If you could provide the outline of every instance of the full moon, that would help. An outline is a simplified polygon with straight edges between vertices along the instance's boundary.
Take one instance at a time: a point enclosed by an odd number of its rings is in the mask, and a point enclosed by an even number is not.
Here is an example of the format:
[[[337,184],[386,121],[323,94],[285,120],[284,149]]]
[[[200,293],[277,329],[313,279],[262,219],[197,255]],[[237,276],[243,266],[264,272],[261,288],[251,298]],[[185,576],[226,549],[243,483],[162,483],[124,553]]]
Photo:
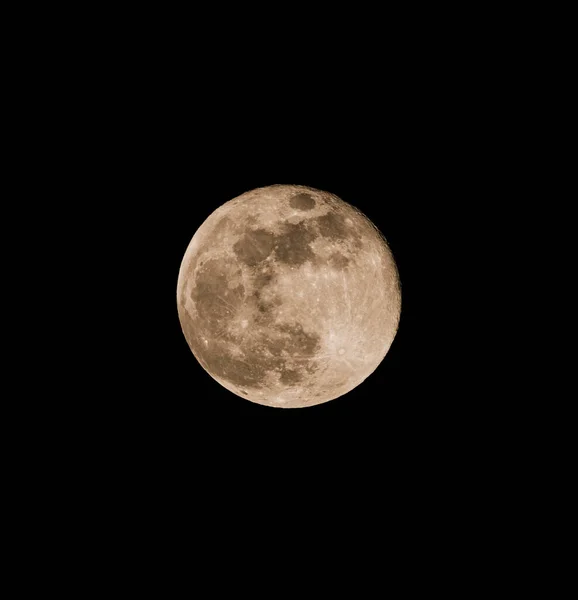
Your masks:
[[[272,185],[247,192],[217,208],[196,231],[183,257],[177,283],[177,307],[183,333],[194,356],[211,377],[234,394],[253,402],[274,407],[293,408],[313,406],[342,396],[359,385],[372,374],[385,357],[397,332],[401,308],[401,288],[396,264],[384,236],[362,212],[331,193],[299,185]]]

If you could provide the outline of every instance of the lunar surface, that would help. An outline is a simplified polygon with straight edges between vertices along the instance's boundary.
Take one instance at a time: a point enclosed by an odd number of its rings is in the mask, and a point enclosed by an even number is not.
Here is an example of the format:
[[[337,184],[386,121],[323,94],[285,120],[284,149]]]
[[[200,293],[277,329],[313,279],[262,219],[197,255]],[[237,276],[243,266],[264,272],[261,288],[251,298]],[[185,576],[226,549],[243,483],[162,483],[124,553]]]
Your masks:
[[[333,194],[308,187],[292,185],[273,185],[248,192],[222,205],[211,214],[195,233],[182,260],[177,285],[177,305],[181,326],[188,345],[201,365],[217,382],[238,396],[263,405],[288,408],[307,407],[340,397],[359,385],[377,368],[390,348],[398,327],[401,307],[400,283],[395,261],[384,237],[365,215]]]

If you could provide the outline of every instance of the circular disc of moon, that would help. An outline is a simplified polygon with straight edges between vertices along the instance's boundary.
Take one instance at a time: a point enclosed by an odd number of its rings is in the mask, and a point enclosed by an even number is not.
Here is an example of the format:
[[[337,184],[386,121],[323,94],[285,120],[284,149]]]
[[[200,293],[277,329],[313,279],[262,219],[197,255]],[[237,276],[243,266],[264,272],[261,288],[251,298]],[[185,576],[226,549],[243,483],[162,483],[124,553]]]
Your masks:
[[[397,331],[401,308],[401,292],[397,267],[385,238],[365,215],[333,194],[308,187],[292,185],[274,185],[249,191],[217,208],[196,231],[186,251],[180,267],[177,286],[178,315],[186,341],[199,363],[220,384],[238,396],[263,405],[288,408],[306,407],[326,402],[348,393],[373,373],[388,352]]]

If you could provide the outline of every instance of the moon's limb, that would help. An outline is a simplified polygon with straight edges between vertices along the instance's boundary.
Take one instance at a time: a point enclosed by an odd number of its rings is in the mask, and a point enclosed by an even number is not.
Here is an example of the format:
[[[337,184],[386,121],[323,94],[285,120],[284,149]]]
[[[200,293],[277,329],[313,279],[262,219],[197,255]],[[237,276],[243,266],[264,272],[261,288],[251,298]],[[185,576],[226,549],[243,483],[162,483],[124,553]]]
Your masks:
[[[185,337],[193,353],[203,367],[215,380],[234,393],[252,401],[273,406],[294,407],[309,406],[337,398],[357,386],[373,372],[386,355],[396,334],[401,310],[401,291],[395,262],[385,239],[366,216],[334,195],[307,187],[279,185],[256,189],[228,202],[214,211],[195,233],[182,261],[177,287],[178,312]]]

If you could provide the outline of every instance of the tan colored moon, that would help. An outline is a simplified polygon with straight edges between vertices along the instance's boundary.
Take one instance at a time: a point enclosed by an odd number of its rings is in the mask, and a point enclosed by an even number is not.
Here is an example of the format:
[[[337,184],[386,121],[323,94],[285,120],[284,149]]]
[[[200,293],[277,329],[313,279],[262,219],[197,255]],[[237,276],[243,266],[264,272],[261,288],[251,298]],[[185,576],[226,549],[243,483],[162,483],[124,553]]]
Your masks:
[[[274,185],[249,191],[217,208],[196,231],[182,260],[177,285],[177,306],[183,333],[194,355],[205,370],[224,387],[247,400],[270,406],[290,408],[316,405],[342,396],[363,382],[379,365],[388,351],[397,332],[401,307],[401,296],[398,272],[393,256],[383,236],[365,215],[333,194],[304,186]]]

